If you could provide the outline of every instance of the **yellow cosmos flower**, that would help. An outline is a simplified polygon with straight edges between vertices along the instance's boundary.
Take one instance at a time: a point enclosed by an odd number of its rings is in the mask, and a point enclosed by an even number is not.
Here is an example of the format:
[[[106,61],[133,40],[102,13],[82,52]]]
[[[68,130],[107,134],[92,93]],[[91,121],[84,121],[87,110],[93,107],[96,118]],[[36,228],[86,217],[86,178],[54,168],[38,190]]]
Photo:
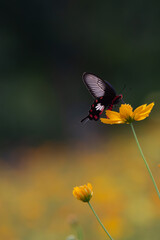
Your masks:
[[[154,103],[152,103],[148,105],[146,104],[142,105],[138,107],[133,111],[133,108],[128,104],[122,104],[119,109],[119,112],[118,112],[107,110],[106,113],[107,118],[103,118],[99,119],[102,120],[100,121],[106,124],[121,124],[125,123],[129,124],[134,121],[139,121],[143,120],[147,117],[148,117],[154,105]]]
[[[73,192],[74,197],[78,199],[79,200],[83,201],[84,202],[89,202],[92,197],[93,193],[92,186],[89,182],[87,185],[80,186],[78,187],[74,187]]]

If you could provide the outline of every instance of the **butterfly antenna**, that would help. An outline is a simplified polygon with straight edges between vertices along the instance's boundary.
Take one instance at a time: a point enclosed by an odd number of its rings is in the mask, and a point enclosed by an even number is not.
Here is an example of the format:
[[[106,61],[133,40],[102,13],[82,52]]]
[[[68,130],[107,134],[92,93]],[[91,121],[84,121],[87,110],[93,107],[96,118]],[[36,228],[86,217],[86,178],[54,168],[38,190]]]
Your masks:
[[[126,85],[125,83],[121,91],[119,92],[123,92],[125,90],[126,86]]]
[[[125,83],[121,91],[122,92],[125,90],[126,86],[126,85]],[[121,100],[122,104],[125,104],[124,100],[122,98]]]
[[[80,121],[82,122],[80,123],[86,124],[87,123],[89,119],[88,116],[86,117]]]

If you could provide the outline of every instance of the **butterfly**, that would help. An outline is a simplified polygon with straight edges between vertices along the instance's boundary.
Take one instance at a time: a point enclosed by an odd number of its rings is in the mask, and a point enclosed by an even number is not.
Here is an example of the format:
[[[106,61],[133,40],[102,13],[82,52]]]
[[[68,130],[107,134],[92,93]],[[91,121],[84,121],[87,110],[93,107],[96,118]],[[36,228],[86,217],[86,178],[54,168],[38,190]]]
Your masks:
[[[110,83],[101,79],[93,74],[89,73],[84,73],[82,77],[84,83],[95,100],[94,101],[90,108],[89,113],[85,118],[81,120],[81,122],[85,122],[89,120],[93,120],[97,121],[100,117],[101,114],[103,113],[104,109],[112,110],[113,106],[116,104],[118,104],[123,97],[122,94],[118,95],[116,95],[116,93],[114,89]]]

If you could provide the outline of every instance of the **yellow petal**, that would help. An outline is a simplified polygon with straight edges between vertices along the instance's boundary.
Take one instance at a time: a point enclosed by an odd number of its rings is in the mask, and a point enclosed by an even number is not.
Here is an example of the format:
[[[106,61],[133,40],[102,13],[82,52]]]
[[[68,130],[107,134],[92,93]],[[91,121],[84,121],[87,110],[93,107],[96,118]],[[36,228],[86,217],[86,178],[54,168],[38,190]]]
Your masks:
[[[136,113],[141,114],[146,114],[150,113],[154,105],[154,103],[151,103],[151,105],[150,103],[147,107],[146,104],[139,107],[134,110],[135,115]]]
[[[141,108],[141,111],[134,111],[134,120],[139,121],[144,119],[149,116],[150,113],[154,105],[154,103],[149,104],[148,106],[141,105],[145,107]],[[139,108],[140,110],[140,107]]]
[[[87,185],[90,190],[92,191],[93,189],[91,184],[89,182]]]
[[[145,105],[142,105],[138,107],[134,110],[134,114],[140,113],[146,106],[148,104],[143,104]]]
[[[121,120],[120,115],[119,113],[114,111],[108,110],[106,110],[106,116],[111,120]]]
[[[141,115],[143,116],[136,114],[134,118],[135,121],[139,121],[143,120],[150,115]]]
[[[152,103],[147,106],[146,107],[141,113],[150,113],[154,105],[154,103]]]
[[[132,109],[131,105],[127,104],[122,104],[119,109],[120,115],[121,118],[124,119],[128,119],[128,117],[132,117],[133,115],[133,107]]]
[[[86,189],[85,186],[82,188],[81,187],[81,192],[84,197],[87,193],[88,194]]]
[[[121,120],[113,120],[105,118],[100,118],[101,122],[105,123],[106,124],[121,124],[125,122]]]
[[[77,189],[74,189],[73,192],[74,197],[75,197],[80,200],[83,196],[81,192]]]

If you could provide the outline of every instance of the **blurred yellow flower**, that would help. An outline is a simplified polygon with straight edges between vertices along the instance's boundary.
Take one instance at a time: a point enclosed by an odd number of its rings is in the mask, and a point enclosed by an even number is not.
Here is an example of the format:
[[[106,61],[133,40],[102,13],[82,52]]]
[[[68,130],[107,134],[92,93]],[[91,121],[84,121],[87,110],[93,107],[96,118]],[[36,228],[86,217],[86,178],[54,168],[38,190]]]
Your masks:
[[[148,105],[146,104],[142,105],[138,107],[133,111],[133,108],[128,104],[122,104],[119,109],[119,112],[112,111],[108,110],[106,110],[106,114],[107,118],[103,118],[99,119],[102,120],[100,121],[106,124],[122,124],[124,123],[129,124],[133,122],[134,121],[139,121],[143,120],[147,117],[148,117],[154,105],[154,103],[152,103]]]
[[[80,186],[74,187],[73,192],[74,197],[78,199],[79,200],[83,201],[84,202],[89,202],[92,197],[93,193],[92,186],[89,182],[87,185]]]

